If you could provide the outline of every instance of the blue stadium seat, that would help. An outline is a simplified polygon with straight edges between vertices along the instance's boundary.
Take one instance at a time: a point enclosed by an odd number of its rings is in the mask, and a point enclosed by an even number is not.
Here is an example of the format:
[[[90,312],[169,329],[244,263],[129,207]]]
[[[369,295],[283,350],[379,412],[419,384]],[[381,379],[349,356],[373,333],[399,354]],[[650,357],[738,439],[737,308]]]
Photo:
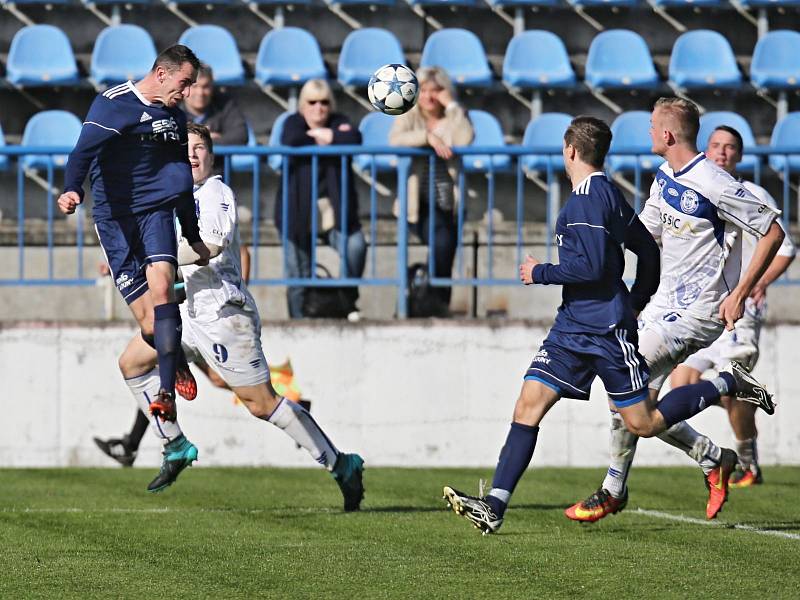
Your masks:
[[[215,84],[223,86],[237,86],[245,83],[245,74],[240,54],[234,37],[225,29],[216,25],[199,25],[188,29],[181,35],[178,43],[183,44],[191,48],[202,62],[206,63],[212,68]]]
[[[777,30],[769,32],[758,41],[753,54],[750,71],[751,81],[756,88],[774,90],[795,89],[800,87],[800,33],[790,30]]]
[[[796,6],[800,5],[800,0],[740,0],[742,6],[746,8],[751,8],[772,7],[776,8],[785,7]]]
[[[47,110],[36,114],[27,122],[23,134],[21,146],[42,147],[73,147],[77,141],[82,127],[80,119],[71,113],[63,110]],[[50,162],[56,168],[60,169],[66,167],[67,155],[44,156],[40,155],[22,155],[20,161],[20,166],[26,169],[46,169]]]
[[[549,154],[542,154],[526,155],[521,158],[523,170],[546,172],[548,161],[551,160],[554,171],[564,171],[562,152],[564,134],[574,117],[564,113],[544,113],[527,125],[522,142],[522,146],[534,146],[549,153],[558,154],[555,158],[549,159]]]
[[[501,126],[496,117],[488,112],[480,110],[469,110],[468,115],[474,130],[474,137],[471,146],[506,146]],[[507,155],[497,155],[479,154],[464,156],[462,160],[465,172],[472,173],[477,172],[486,173],[490,172],[489,165],[491,161],[494,171],[509,171],[511,167],[511,158]]]
[[[556,7],[561,4],[560,0],[486,0],[490,7],[500,7],[509,6],[513,7],[522,6],[531,6]]]
[[[669,64],[669,80],[673,86],[682,89],[715,88],[738,88],[741,84],[741,77],[732,48],[726,39],[719,33],[709,30],[694,30],[683,34],[675,41]]]
[[[601,32],[593,39],[588,52],[586,67],[585,80],[589,87],[600,89],[641,89],[651,88],[658,84],[658,78],[649,49],[645,41],[639,34],[628,30],[616,29]]]
[[[657,6],[665,8],[678,8],[701,7],[714,7],[722,5],[722,0],[654,0],[653,3]]]
[[[26,87],[70,85],[79,82],[77,66],[71,45],[66,35],[59,28],[49,25],[32,25],[21,29],[13,36],[6,65],[6,79],[13,85]]]
[[[443,67],[448,73],[455,84],[460,86],[481,87],[486,87],[492,84],[492,75],[483,46],[479,38],[472,32],[462,29],[453,28],[439,30],[430,35],[425,43],[420,62],[420,66],[436,66]]]
[[[308,31],[293,26],[272,30],[265,35],[260,44],[255,67],[255,81],[263,86],[295,86],[311,79],[326,78],[326,71],[318,43]]]
[[[359,5],[382,6],[394,6],[396,2],[395,0],[324,0],[328,4],[335,4],[344,6],[353,5]]]
[[[632,152],[641,153],[641,156],[608,156],[606,163],[609,173],[625,172],[629,173],[635,171],[637,160],[642,174],[656,171],[664,159],[651,153],[652,142],[649,131],[651,113],[647,111],[631,111],[619,115],[610,126],[613,136],[609,154],[616,152]]]
[[[249,155],[231,155],[231,169],[235,172],[251,172],[258,166],[260,156]],[[251,147],[257,147],[257,142],[255,134],[249,123],[247,123],[247,131],[248,137],[246,146]]]
[[[281,146],[281,138],[284,121],[294,112],[287,111],[280,114],[275,120],[273,124],[269,139],[269,146],[272,147]],[[282,156],[278,155],[270,155],[268,158],[268,166],[277,173],[280,173],[282,168]]]
[[[206,5],[210,4],[219,5],[223,5],[234,4],[233,0],[163,0],[164,3],[171,5],[173,4],[178,5]]]
[[[352,31],[345,39],[339,57],[337,73],[337,79],[342,86],[366,86],[373,73],[383,65],[393,63],[405,64],[405,60],[402,48],[399,41],[393,33],[387,30],[378,28],[365,28]]]
[[[745,149],[757,145],[749,123],[739,114],[727,111],[706,112],[700,119],[700,128],[698,133],[697,142],[698,149],[704,151],[708,144],[709,139],[715,128],[721,125],[726,125],[732,127],[738,131],[742,136]],[[755,170],[755,166],[758,161],[758,156],[745,153],[742,160],[737,167],[737,170],[744,173],[751,173]]]
[[[468,6],[476,7],[481,6],[480,0],[407,0],[408,4],[412,6],[416,5],[425,6]]]
[[[7,171],[9,164],[9,157],[6,155],[0,154],[0,171]],[[6,142],[3,134],[2,127],[0,124],[0,147],[6,147]]]
[[[131,4],[142,5],[151,4],[152,0],[81,0],[82,4],[87,6],[106,5],[121,5]]]
[[[363,117],[359,125],[359,130],[362,136],[362,145],[366,147],[373,146],[389,146],[389,135],[394,121],[394,117],[378,112],[371,112]],[[374,160],[377,173],[395,171],[401,161],[408,161],[408,158],[402,158],[395,155],[370,155],[365,154],[354,156],[353,164],[358,171],[367,174],[371,173],[371,166]]]
[[[551,32],[540,30],[531,30],[522,32],[514,36],[509,43],[505,55],[503,66],[503,81],[511,87],[527,89],[540,88],[573,87],[576,80],[565,46],[559,37]]]
[[[639,4],[639,0],[567,0],[570,5],[577,7],[633,7]]]
[[[149,72],[157,55],[154,43],[149,33],[139,26],[123,24],[118,26],[108,27],[101,31],[95,42],[91,59],[90,78],[97,85],[113,85],[129,80],[136,80],[140,79]]]
[[[800,112],[790,112],[782,119],[776,123],[772,133],[770,144],[773,150],[779,152],[793,149],[797,149],[800,144]],[[791,173],[795,173],[800,172],[800,154],[791,154],[787,156],[770,156],[769,163],[772,169],[779,173],[783,172],[788,157],[788,167]]]

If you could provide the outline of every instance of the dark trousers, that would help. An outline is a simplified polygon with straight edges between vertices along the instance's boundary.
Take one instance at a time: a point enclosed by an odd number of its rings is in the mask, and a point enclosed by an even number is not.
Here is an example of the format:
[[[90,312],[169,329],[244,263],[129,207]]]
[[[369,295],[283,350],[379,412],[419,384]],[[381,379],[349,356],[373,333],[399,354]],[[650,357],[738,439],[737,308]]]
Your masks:
[[[433,263],[434,268],[433,277],[451,277],[457,244],[457,226],[452,213],[442,211],[435,207],[433,215],[434,220],[433,245],[434,258]],[[420,239],[424,243],[430,247],[429,233],[430,223],[430,213],[421,213],[418,223],[411,224],[412,230]],[[449,306],[452,289],[448,287],[433,287],[436,293],[445,305]]]

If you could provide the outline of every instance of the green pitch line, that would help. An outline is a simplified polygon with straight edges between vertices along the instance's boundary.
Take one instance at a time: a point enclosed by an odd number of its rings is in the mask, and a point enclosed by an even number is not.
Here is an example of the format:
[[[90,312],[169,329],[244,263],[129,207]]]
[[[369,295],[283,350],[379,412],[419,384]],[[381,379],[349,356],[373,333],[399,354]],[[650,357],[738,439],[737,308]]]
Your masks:
[[[707,526],[704,517],[706,494],[699,472],[693,469],[634,469],[630,479],[631,499],[627,510],[593,525],[576,525],[562,516],[563,508],[592,491],[603,477],[602,469],[533,469],[523,478],[499,535],[483,536],[447,509],[440,497],[443,483],[473,491],[480,477],[491,477],[491,469],[366,469],[364,511],[344,514],[337,486],[321,469],[190,469],[164,495],[148,495],[144,489],[154,473],[149,469],[0,470],[0,598],[281,598],[522,598],[767,597],[796,597],[800,578],[794,557],[800,553],[800,516],[796,498],[800,483],[800,467],[774,467],[765,469],[765,486],[733,491],[717,525]],[[788,536],[764,535],[761,531],[783,532]]]

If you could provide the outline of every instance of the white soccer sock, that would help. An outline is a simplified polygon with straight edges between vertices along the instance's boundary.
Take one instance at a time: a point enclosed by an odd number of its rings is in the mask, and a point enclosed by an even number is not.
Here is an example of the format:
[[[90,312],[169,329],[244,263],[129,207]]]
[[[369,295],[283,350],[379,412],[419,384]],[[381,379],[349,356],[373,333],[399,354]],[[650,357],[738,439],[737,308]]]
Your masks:
[[[684,421],[677,423],[665,431],[658,435],[659,439],[683,451],[698,463],[706,475],[719,465],[721,457],[721,449],[708,438],[695,430]]]
[[[152,430],[161,440],[164,445],[182,435],[181,429],[177,422],[165,421],[150,414],[149,409],[150,403],[160,391],[161,385],[159,371],[157,367],[144,375],[130,379],[125,380],[139,407],[150,420]]]
[[[758,466],[757,441],[757,437],[744,440],[736,440],[736,451],[738,456],[739,462],[744,470],[751,469],[752,466]]]
[[[638,437],[628,431],[621,416],[616,412],[612,411],[611,420],[610,455],[610,465],[602,486],[606,490],[614,497],[618,499],[624,497],[628,475],[634,458]]]
[[[267,420],[284,431],[298,444],[307,450],[315,460],[328,470],[332,471],[339,453],[335,447],[318,425],[309,412],[297,403],[282,398],[276,408]]]

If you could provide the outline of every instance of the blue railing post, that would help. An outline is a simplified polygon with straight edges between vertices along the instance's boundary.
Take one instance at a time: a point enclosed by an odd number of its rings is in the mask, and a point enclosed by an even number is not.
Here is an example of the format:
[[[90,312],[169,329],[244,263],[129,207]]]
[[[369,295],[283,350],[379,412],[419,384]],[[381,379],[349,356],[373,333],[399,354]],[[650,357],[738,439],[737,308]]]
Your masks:
[[[399,203],[397,246],[397,317],[404,320],[408,316],[407,303],[408,277],[408,178],[410,174],[410,161],[399,161],[397,172],[398,203]]]
[[[260,157],[256,155],[253,170],[252,197],[252,219],[253,223],[252,230],[252,243],[253,251],[251,259],[251,268],[250,279],[258,279],[259,269],[259,259],[260,225],[261,220],[260,209]]]

